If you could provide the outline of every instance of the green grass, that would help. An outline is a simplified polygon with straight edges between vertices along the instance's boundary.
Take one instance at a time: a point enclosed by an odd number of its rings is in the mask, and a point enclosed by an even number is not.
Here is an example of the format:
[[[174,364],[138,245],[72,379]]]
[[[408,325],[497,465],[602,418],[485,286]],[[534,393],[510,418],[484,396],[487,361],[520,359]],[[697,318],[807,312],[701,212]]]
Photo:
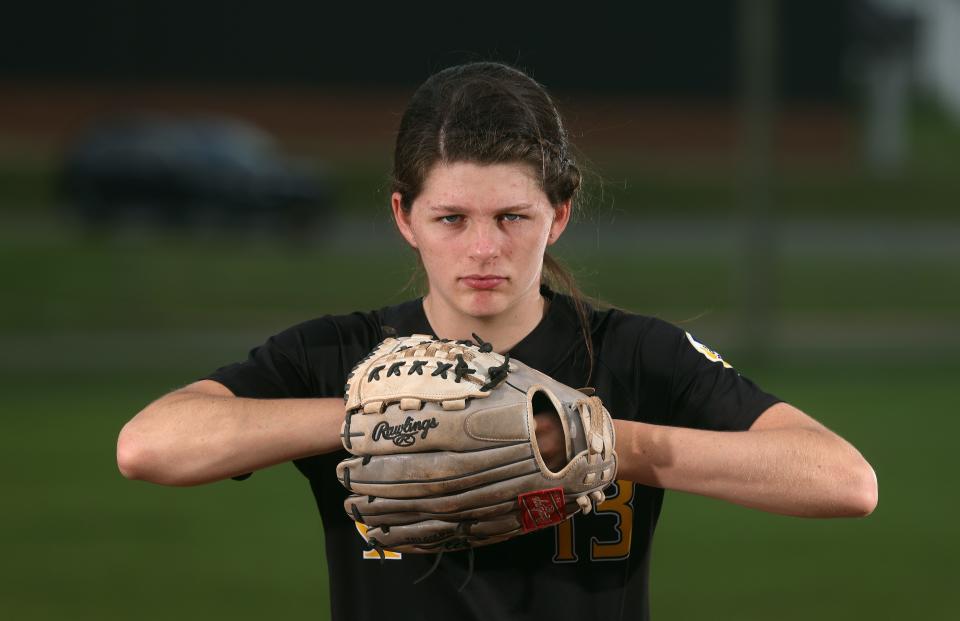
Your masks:
[[[960,139],[945,140],[946,146],[925,135],[923,145],[897,174],[877,175],[857,164],[828,167],[817,165],[784,164],[773,173],[770,192],[772,213],[785,218],[830,218],[847,221],[872,220],[896,221],[911,218],[950,219],[955,221],[960,214],[960,180],[952,166],[960,147]],[[599,164],[603,180],[595,179],[588,187],[587,211],[603,213],[613,208],[633,217],[714,218],[732,217],[740,213],[743,186],[740,174],[730,161],[720,162],[715,166],[681,166],[620,157]]]
[[[358,254],[347,259],[333,252],[287,250],[278,245],[264,246],[166,239],[132,244],[81,242],[50,247],[26,246],[0,249],[0,274],[11,287],[9,294],[26,303],[6,306],[0,313],[8,329],[28,330],[61,325],[73,330],[112,329],[154,329],[252,326],[273,318],[294,320],[322,309],[332,313],[353,310],[344,304],[343,289],[352,291],[347,300],[368,307],[384,304],[384,293],[399,292],[409,270],[396,264],[397,255]]]
[[[0,306],[0,324],[6,332],[165,330],[231,330],[279,328],[320,313],[338,313],[390,304],[414,294],[402,288],[415,267],[411,253],[399,247],[394,238],[382,250],[324,248],[322,241],[310,247],[290,248],[276,242],[249,244],[213,240],[148,237],[135,243],[85,241],[79,238],[52,244],[8,244],[0,249],[0,273],[8,298],[19,302]],[[861,322],[870,318],[892,320],[956,317],[960,311],[960,264],[935,257],[891,255],[859,258],[783,257],[777,266],[774,297],[778,311],[788,316]],[[564,252],[587,293],[630,309],[679,321],[700,315],[724,317],[736,310],[735,257],[723,252],[677,250],[636,250],[629,254]]]
[[[864,520],[807,520],[769,515],[690,495],[668,493],[654,556],[654,610],[659,618],[675,619],[705,618],[709,610],[719,619],[895,619],[902,618],[947,619],[956,613],[952,566],[960,547],[952,521],[959,504],[946,474],[952,471],[954,437],[960,427],[954,412],[956,363],[941,366],[883,367],[863,361],[860,365],[828,363],[818,368],[790,365],[754,374],[761,383],[796,403],[855,444],[874,466],[880,483],[880,503],[874,515]]]
[[[114,619],[293,618],[305,614],[326,619],[327,591],[320,525],[307,484],[290,465],[269,469],[243,483],[225,482],[192,489],[172,489],[123,480],[114,466],[114,441],[121,424],[153,397],[201,372],[196,362],[185,362],[179,371],[144,373],[128,370],[35,374],[6,373],[0,380],[7,442],[1,458],[9,500],[1,516],[5,561],[0,567],[0,616],[12,619]],[[852,441],[874,465],[880,481],[881,505],[870,519],[817,521],[771,515],[681,493],[668,493],[653,553],[652,603],[655,619],[754,619],[947,618],[954,610],[953,565],[960,548],[953,523],[959,505],[947,475],[954,469],[953,444],[960,430],[953,406],[958,363],[905,367],[850,360],[813,365],[798,361],[748,370],[761,384],[791,400]]]
[[[6,442],[0,458],[8,492],[0,520],[5,561],[0,567],[0,617],[16,619],[250,619],[325,616],[328,606],[321,528],[307,484],[290,465],[269,469],[243,483],[225,482],[194,489],[171,489],[125,481],[116,470],[113,445],[121,425],[151,399],[240,357],[268,334],[319,313],[376,307],[406,297],[397,286],[410,271],[409,253],[390,250],[373,254],[320,245],[291,248],[270,240],[182,239],[152,235],[99,241],[49,233],[35,238],[10,239],[0,250],[0,273],[9,302],[0,308],[6,355],[0,358],[0,390]],[[948,352],[862,356],[836,348],[827,355],[780,353],[766,363],[726,351],[746,375],[807,411],[853,442],[876,467],[881,487],[880,509],[867,520],[809,521],[766,514],[703,498],[669,492],[653,554],[652,607],[658,619],[753,619],[946,618],[955,608],[950,582],[959,548],[953,525],[957,502],[947,475],[955,469],[952,446],[960,428],[955,412],[957,361]],[[957,265],[921,255],[910,257],[785,258],[779,277],[780,305],[786,317],[814,319],[829,327],[880,320],[896,326],[932,316],[950,324],[960,306]],[[572,256],[588,291],[638,311],[659,313],[675,321],[706,310],[711,315],[730,315],[733,259],[720,252],[646,249],[626,254],[602,252]]]
[[[307,609],[326,610],[326,579],[320,528],[306,481],[288,465],[265,471],[245,483],[225,482],[200,488],[172,489],[125,481],[117,471],[114,456],[116,435],[122,423],[152,398],[183,379],[176,376],[131,377],[118,369],[114,375],[88,375],[81,371],[61,376],[4,377],[0,384],[5,413],[5,437],[16,441],[4,449],[2,459],[8,490],[3,514],[4,562],[0,571],[0,616],[9,619],[48,619],[291,618]]]
[[[827,217],[854,221],[863,218],[897,221],[905,218],[956,219],[960,214],[956,206],[960,197],[960,178],[940,162],[946,157],[939,152],[956,153],[959,147],[951,142],[945,146],[933,139],[926,139],[931,156],[909,163],[899,175],[877,176],[857,166],[827,169],[787,165],[777,172],[772,186],[773,210],[786,218]],[[613,156],[598,163],[602,176],[587,181],[585,207],[587,213],[603,213],[612,209],[634,217],[672,218],[729,217],[740,212],[741,184],[736,169],[725,169],[730,162],[722,162],[720,167],[701,164],[690,167]],[[330,163],[325,167],[340,213],[367,215],[388,210],[389,201],[389,162],[372,157],[368,160]],[[57,174],[54,161],[7,164],[0,162],[0,214],[50,214],[59,200],[54,188]]]
[[[294,247],[271,239],[180,238],[154,234],[85,239],[55,219],[49,161],[39,156],[27,163],[0,162],[0,212],[25,226],[0,228],[1,334],[0,395],[6,442],[0,456],[7,491],[0,517],[4,561],[0,566],[0,619],[242,619],[327,617],[327,590],[321,528],[307,484],[291,465],[268,469],[243,483],[225,482],[194,489],[172,489],[125,481],[115,469],[114,443],[121,425],[151,399],[242,356],[267,335],[318,314],[375,308],[413,295],[400,289],[413,267],[410,253],[401,249],[387,223],[377,224],[380,252],[332,238]],[[946,619],[955,616],[954,565],[960,551],[954,525],[958,503],[950,477],[955,468],[957,361],[950,349],[960,311],[960,264],[932,253],[869,256],[785,255],[776,266],[776,312],[782,326],[813,325],[836,331],[865,327],[877,333],[878,346],[864,354],[828,346],[825,353],[780,351],[764,361],[724,350],[746,375],[809,412],[855,444],[874,465],[880,480],[880,506],[870,519],[815,521],[769,515],[700,497],[668,492],[653,553],[652,610],[657,619]],[[955,220],[960,187],[955,165],[960,137],[936,112],[922,109],[915,120],[915,160],[900,178],[878,180],[858,171],[786,170],[778,182],[783,213],[804,217],[813,214],[857,221],[880,217]],[[735,257],[722,249],[620,248],[575,252],[561,243],[561,253],[575,269],[587,293],[628,308],[692,326],[722,326],[736,314]],[[630,161],[603,169],[609,182],[603,208],[637,205],[643,214],[724,216],[736,210],[736,178],[727,171],[638,171]],[[381,161],[333,168],[345,209],[383,209],[383,166]],[[937,350],[882,348],[885,338],[909,342],[911,330],[945,326],[944,343]]]

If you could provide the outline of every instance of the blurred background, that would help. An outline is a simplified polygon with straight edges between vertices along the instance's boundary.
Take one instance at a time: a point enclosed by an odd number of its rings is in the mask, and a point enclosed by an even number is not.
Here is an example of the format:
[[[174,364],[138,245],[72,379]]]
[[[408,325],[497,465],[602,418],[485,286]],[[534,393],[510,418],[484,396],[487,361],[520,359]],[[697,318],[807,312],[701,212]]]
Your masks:
[[[652,612],[658,619],[952,618],[957,608],[955,498],[944,475],[955,470],[960,287],[960,1],[759,0],[559,6],[351,8],[297,0],[266,3],[88,1],[7,6],[0,28],[0,335],[0,392],[5,442],[0,457],[8,494],[1,516],[0,616],[11,619],[328,618],[321,526],[306,483],[290,465],[270,469],[249,480],[178,490],[124,481],[115,468],[115,438],[122,424],[152,399],[243,356],[270,335],[312,316],[380,307],[418,294],[403,287],[415,265],[389,221],[387,184],[394,133],[408,97],[430,73],[459,62],[497,59],[521,67],[552,90],[589,173],[580,217],[556,248],[592,297],[681,324],[762,386],[799,406],[851,441],[875,467],[880,481],[880,507],[866,520],[802,521],[669,491],[652,553]]]

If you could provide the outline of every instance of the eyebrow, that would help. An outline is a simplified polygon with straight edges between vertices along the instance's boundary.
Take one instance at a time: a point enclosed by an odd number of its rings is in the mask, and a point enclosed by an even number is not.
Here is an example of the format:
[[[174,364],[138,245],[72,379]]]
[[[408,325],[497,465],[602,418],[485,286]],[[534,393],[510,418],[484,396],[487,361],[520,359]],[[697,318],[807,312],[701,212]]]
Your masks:
[[[453,212],[460,213],[468,210],[460,206],[454,205],[434,205],[427,208],[432,212]],[[527,210],[533,208],[532,204],[523,203],[496,209],[496,213],[515,212]]]

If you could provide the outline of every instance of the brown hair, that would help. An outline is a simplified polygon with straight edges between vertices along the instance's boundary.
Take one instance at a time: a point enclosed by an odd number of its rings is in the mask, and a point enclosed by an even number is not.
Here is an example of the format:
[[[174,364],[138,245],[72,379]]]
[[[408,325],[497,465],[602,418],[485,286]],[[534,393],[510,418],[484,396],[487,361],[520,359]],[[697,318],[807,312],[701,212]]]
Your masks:
[[[578,198],[582,179],[581,172],[574,160],[566,131],[557,108],[543,86],[521,71],[500,63],[478,62],[447,68],[431,76],[414,93],[401,120],[396,142],[390,191],[401,194],[401,207],[408,212],[421,192],[427,175],[436,163],[470,162],[485,164],[519,162],[529,164],[536,174],[540,186],[553,206]],[[587,350],[589,369],[587,382],[592,375],[594,354],[585,298],[571,273],[549,254],[545,254],[542,279],[549,287],[571,296]]]

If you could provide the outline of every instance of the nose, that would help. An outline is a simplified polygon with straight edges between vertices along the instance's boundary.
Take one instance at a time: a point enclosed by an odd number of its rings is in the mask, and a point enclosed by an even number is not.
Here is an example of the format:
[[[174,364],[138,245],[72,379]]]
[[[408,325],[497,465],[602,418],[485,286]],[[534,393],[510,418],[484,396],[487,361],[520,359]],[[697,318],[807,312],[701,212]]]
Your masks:
[[[469,242],[468,254],[473,259],[482,263],[495,259],[499,254],[499,232],[494,224],[475,222],[471,232],[472,236]]]

